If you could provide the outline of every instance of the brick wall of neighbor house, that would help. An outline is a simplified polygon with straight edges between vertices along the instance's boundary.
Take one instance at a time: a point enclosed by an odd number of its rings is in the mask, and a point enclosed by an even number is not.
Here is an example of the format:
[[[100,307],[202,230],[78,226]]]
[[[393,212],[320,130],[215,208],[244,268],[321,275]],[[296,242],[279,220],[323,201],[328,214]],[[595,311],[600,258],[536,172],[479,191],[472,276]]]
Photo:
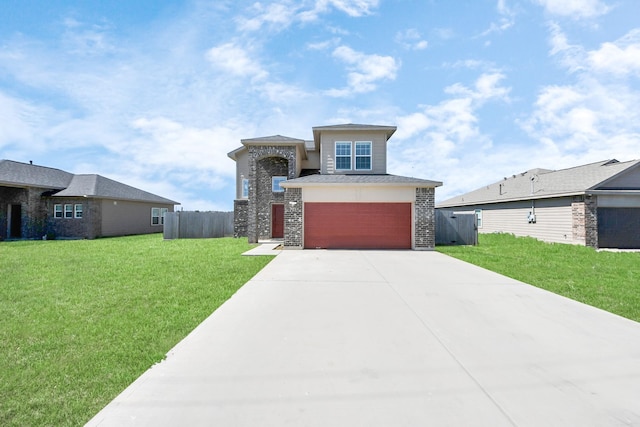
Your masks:
[[[585,196],[585,241],[586,245],[594,248],[598,248],[598,232],[597,209],[597,196]]]
[[[248,199],[239,199],[234,201],[234,238],[247,237],[248,210]]]
[[[0,240],[8,239],[8,217],[9,213],[8,208],[8,204],[15,204],[26,205],[27,199],[27,193],[26,189],[23,189],[11,187],[0,187],[0,209]]]
[[[572,202],[571,206],[572,212],[572,217],[573,239],[583,243],[587,246],[598,248],[597,200],[596,196],[586,197],[581,196],[575,198]]]
[[[257,243],[259,239],[267,239],[271,237],[271,203],[284,203],[284,192],[278,193],[271,192],[271,176],[287,176],[289,180],[296,177],[296,148],[292,146],[249,146],[249,201],[248,210],[247,233],[249,243]]]
[[[48,198],[47,203],[49,219],[49,237],[78,239],[81,238],[95,238],[96,236],[87,232],[87,222],[90,221],[91,216],[88,211],[88,201],[84,198],[80,199],[76,198]],[[83,205],[83,218],[54,218],[54,205],[57,204],[63,205],[63,210],[66,203],[72,205],[79,204]],[[64,217],[64,209],[63,214]]]
[[[0,187],[0,225],[0,239],[8,238],[9,212],[8,205],[20,205],[21,213],[21,238],[31,239],[40,238],[47,233],[47,212],[46,205],[41,194],[48,189],[40,188],[29,188],[25,189],[8,187]]]
[[[433,249],[435,246],[435,188],[416,188],[416,196],[414,208],[415,212],[414,240],[415,244],[415,249]]]
[[[284,230],[284,246],[292,248],[302,248],[303,244],[302,238],[303,230],[303,213],[302,192],[302,188],[288,188],[285,192],[285,210],[284,219],[285,223]]]

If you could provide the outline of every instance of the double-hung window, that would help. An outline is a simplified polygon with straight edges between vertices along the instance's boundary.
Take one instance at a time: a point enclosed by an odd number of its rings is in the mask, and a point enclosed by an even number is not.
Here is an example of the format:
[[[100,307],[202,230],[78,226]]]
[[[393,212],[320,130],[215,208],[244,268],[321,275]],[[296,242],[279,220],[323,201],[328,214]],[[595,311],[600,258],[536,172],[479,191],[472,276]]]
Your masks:
[[[77,218],[82,218],[83,216],[83,205],[81,204],[75,204],[74,207],[74,217]]]
[[[64,217],[67,218],[73,218],[73,205],[69,204],[65,204],[64,207]]]
[[[154,225],[160,225],[161,223],[161,209],[159,208],[152,208],[151,211],[151,224]]]
[[[349,170],[353,167],[351,165],[352,151],[352,143],[349,141],[337,141],[335,144],[335,152],[336,170]]]
[[[356,141],[355,144],[355,170],[371,170],[372,168],[371,160],[372,154],[372,143],[367,141]]]
[[[54,218],[63,218],[63,205],[59,204],[55,204],[54,207]]]

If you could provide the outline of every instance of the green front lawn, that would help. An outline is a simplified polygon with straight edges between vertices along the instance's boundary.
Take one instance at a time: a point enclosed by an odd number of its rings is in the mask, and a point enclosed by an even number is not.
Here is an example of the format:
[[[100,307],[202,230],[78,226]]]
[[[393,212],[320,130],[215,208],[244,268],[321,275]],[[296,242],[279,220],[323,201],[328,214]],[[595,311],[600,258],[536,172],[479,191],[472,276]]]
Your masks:
[[[161,361],[166,353],[270,261],[272,257],[244,257],[239,254],[251,248],[244,239],[163,240],[161,234],[92,240],[0,242],[0,395],[0,426],[30,426],[34,425],[69,426],[82,425],[153,364]]]
[[[598,252],[591,248],[566,244],[556,244],[544,243],[535,239],[522,237],[517,238],[509,234],[480,234],[478,246],[447,246],[437,247],[438,251],[524,282],[631,319],[640,322],[640,252]]]

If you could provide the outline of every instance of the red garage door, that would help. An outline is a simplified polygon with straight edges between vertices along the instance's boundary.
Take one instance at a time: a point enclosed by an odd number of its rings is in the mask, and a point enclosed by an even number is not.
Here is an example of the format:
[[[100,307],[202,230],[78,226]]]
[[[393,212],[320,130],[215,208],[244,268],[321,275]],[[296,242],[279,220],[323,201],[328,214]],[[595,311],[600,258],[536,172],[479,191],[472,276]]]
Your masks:
[[[304,203],[304,248],[376,249],[411,249],[411,203]]]

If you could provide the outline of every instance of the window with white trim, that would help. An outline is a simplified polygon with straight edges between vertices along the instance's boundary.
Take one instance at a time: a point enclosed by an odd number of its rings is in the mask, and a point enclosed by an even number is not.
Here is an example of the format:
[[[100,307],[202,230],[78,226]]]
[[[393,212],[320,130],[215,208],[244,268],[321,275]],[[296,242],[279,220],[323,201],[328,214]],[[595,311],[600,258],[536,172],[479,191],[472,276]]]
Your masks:
[[[151,208],[151,225],[161,225],[161,209],[159,208]]]
[[[54,207],[54,218],[63,218],[63,205],[61,204],[55,204]]]
[[[476,209],[475,212],[476,217],[477,221],[477,226],[478,228],[482,228],[482,210],[480,209]]]
[[[372,154],[372,142],[368,141],[355,141],[355,170],[372,170],[372,164],[371,160]]]
[[[164,222],[165,214],[169,211],[168,208],[151,208],[151,224],[154,225],[164,225]]]
[[[335,141],[335,166],[336,170],[351,170],[352,166],[351,165],[352,145],[351,141]]]
[[[78,218],[78,219],[83,217],[83,205],[81,204],[75,204],[74,207],[74,218]]]
[[[281,183],[286,181],[288,177],[284,176],[273,176],[272,179],[272,191],[275,192],[284,192],[284,188],[280,185]]]
[[[242,198],[248,198],[249,196],[249,179],[245,179],[247,178],[243,179],[242,180]]]
[[[73,205],[71,204],[65,204],[64,207],[64,217],[67,218],[73,218]]]

